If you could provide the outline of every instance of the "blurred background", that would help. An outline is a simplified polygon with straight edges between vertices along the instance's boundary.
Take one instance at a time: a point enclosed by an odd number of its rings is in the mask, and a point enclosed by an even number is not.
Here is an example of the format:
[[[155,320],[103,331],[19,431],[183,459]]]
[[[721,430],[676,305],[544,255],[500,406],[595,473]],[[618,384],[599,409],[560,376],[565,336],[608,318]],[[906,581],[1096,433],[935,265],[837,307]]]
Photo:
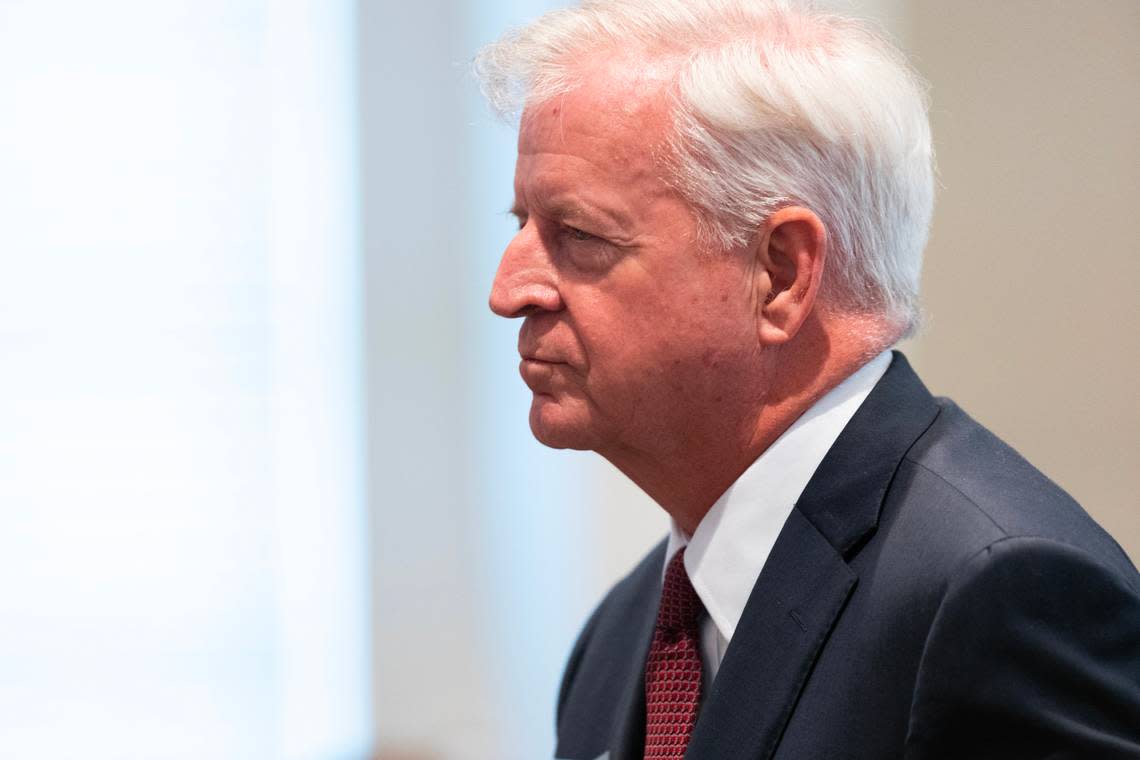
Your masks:
[[[542,0],[162,0],[0,0],[0,758],[532,759],[550,756],[556,683],[568,648],[593,604],[667,529],[664,514],[598,457],[541,448],[526,428],[529,394],[517,376],[516,324],[491,317],[485,299],[499,254],[509,237],[514,133],[483,106],[466,68],[478,45],[560,3]],[[1140,189],[1140,5],[1133,0],[868,1],[829,3],[883,23],[929,80],[941,185],[926,269],[927,331],[903,347],[934,392],[951,396],[1062,484],[1140,560],[1138,350],[1140,264],[1133,229]]]

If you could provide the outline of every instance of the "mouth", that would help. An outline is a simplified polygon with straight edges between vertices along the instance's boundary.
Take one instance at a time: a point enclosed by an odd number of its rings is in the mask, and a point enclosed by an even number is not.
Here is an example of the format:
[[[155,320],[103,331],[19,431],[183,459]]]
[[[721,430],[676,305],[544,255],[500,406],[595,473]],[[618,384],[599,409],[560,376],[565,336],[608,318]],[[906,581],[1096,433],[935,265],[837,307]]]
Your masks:
[[[542,364],[554,365],[567,364],[567,362],[560,356],[558,352],[553,352],[548,349],[528,348],[524,349],[520,347],[519,354],[522,361],[527,362],[534,362]]]
[[[558,375],[558,366],[565,366],[565,363],[523,355],[519,364],[519,372],[525,384],[538,395],[551,395],[552,385]]]
[[[565,363],[524,356],[520,359],[519,370],[525,381],[529,378],[549,378],[556,367]]]

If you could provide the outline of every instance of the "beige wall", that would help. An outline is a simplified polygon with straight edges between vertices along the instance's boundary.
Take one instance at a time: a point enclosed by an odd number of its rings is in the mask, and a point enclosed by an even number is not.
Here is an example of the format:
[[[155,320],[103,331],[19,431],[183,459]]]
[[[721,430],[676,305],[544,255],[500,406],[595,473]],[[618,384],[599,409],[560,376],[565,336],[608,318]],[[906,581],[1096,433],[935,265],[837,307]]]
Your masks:
[[[919,0],[908,4],[907,42],[916,65],[932,83],[932,117],[941,181],[923,287],[929,319],[926,332],[908,350],[921,374],[935,392],[952,397],[1075,496],[1113,534],[1135,560],[1140,560],[1140,518],[1136,515],[1140,481],[1140,406],[1137,396],[1140,270],[1136,223],[1140,209],[1140,5],[1132,0],[1071,3],[1021,0]]]

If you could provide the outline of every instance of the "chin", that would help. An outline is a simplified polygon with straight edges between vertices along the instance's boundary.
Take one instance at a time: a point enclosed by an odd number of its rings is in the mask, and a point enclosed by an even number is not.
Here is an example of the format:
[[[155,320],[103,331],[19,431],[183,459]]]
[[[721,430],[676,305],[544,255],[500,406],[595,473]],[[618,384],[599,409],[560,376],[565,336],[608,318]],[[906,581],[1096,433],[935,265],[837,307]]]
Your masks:
[[[535,438],[542,444],[555,449],[591,450],[596,448],[596,438],[590,427],[588,417],[583,410],[570,408],[549,396],[536,394],[532,402],[529,417],[530,428]]]

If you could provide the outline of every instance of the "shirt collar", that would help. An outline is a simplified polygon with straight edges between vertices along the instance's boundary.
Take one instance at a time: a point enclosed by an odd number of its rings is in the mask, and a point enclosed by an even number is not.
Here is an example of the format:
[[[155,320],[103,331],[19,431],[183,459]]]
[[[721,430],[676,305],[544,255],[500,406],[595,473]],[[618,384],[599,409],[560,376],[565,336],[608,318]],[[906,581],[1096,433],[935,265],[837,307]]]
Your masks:
[[[684,562],[690,581],[724,640],[731,640],[749,596],[786,519],[823,458],[890,364],[891,357],[889,349],[875,357],[816,402],[755,460],[717,500],[689,538],[672,520],[664,566],[680,548],[687,546]]]

